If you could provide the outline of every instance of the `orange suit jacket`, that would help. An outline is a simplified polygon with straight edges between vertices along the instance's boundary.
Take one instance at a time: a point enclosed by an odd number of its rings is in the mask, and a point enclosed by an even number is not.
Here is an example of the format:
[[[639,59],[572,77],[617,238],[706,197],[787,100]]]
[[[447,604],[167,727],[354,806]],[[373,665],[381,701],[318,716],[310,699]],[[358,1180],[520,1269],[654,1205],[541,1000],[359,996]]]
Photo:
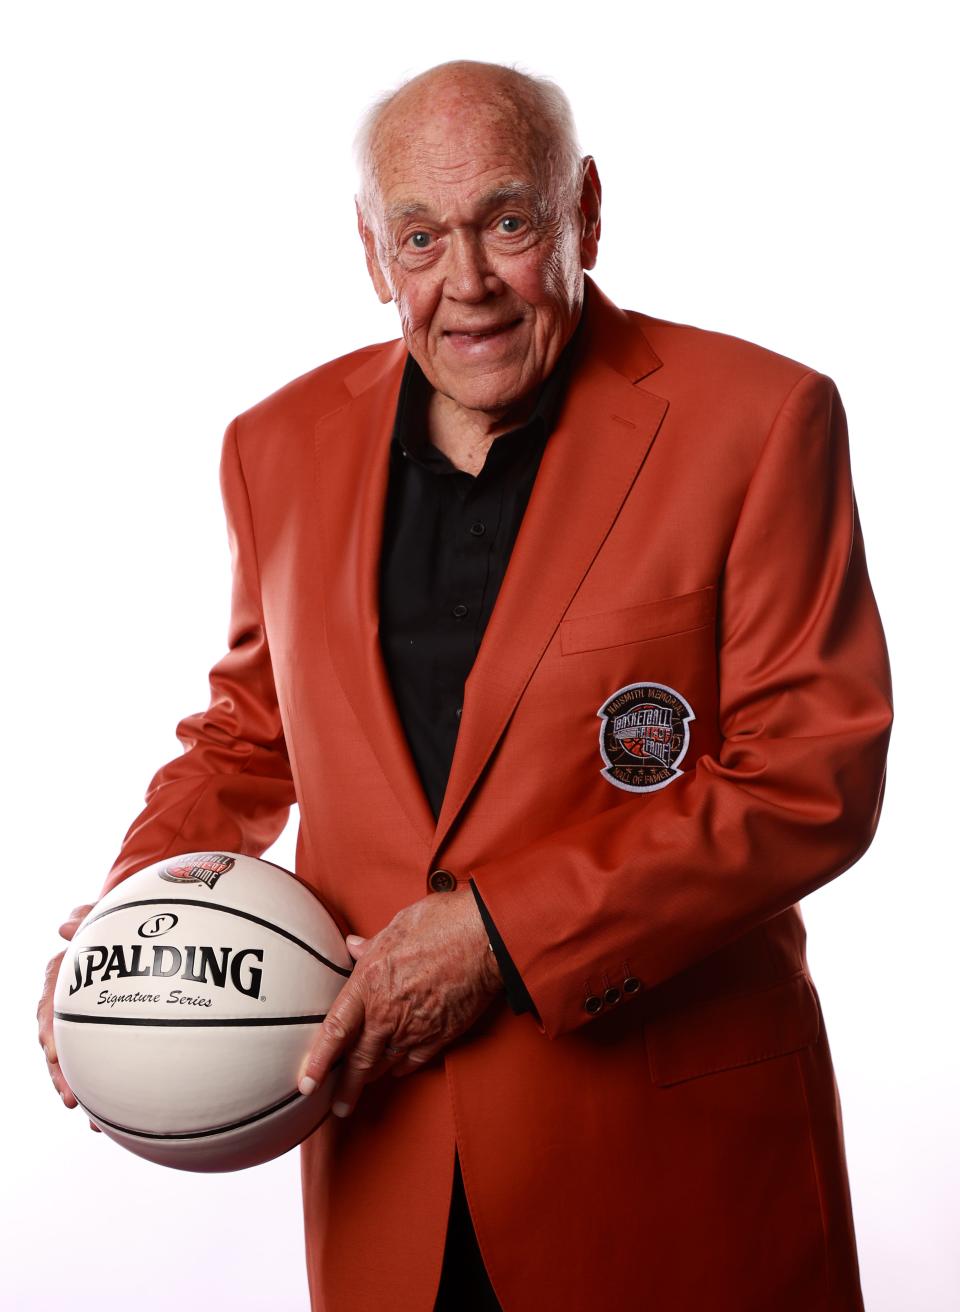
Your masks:
[[[229,652],[211,671],[211,705],[178,726],[185,753],[159,770],[104,887],[163,855],[213,847],[259,855],[278,836],[294,799],[301,807],[296,869],[347,929],[369,937],[431,888],[431,871],[451,871],[462,896],[472,875],[534,1000],[540,1021],[497,1002],[478,1025],[419,1075],[369,1085],[351,1119],[327,1121],[301,1148],[308,1268],[314,1312],[430,1312],[441,1263],[456,1143],[482,1254],[505,1311],[844,1312],[862,1308],[838,1094],[797,901],[854,863],[872,840],[882,799],[892,704],[887,652],[864,558],[841,400],[828,376],[737,339],[619,309],[588,279],[584,342],[563,411],[549,440],[501,590],[471,674],[442,813],[435,824],[406,744],[378,645],[378,564],[391,432],[406,350],[401,340],[364,348],[303,375],[231,422],[224,441],[222,483],[235,570]],[[617,690],[659,684],[686,701],[693,718],[673,722],[674,766],[662,786],[639,792],[612,782],[600,752],[601,708]]]

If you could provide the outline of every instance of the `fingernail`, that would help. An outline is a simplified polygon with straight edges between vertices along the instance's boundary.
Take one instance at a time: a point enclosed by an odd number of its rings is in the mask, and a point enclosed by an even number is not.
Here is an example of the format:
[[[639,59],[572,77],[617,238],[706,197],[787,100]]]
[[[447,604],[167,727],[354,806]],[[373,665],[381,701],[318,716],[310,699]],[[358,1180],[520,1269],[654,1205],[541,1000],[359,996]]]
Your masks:
[[[358,935],[353,934],[349,934],[346,938],[347,943],[352,943],[355,945],[362,941],[362,937]]]
[[[335,1101],[331,1109],[334,1115],[340,1118],[345,1118],[350,1114],[351,1108],[349,1104],[341,1101]]]
[[[45,1056],[48,1063],[53,1064],[56,1060],[56,1052],[54,1047],[47,1043],[44,1047]]]
[[[317,1081],[307,1075],[300,1079],[298,1086],[300,1093],[305,1096],[312,1094],[317,1089]]]

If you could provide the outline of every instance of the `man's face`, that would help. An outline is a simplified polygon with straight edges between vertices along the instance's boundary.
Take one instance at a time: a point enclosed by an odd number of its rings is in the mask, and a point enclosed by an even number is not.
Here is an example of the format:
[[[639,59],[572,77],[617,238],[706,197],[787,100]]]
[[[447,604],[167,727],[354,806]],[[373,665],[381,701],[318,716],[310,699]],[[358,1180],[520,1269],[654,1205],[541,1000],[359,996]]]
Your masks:
[[[508,409],[537,388],[553,368],[579,317],[583,294],[583,269],[593,267],[598,231],[599,185],[592,160],[588,162],[583,188],[564,191],[544,176],[537,137],[517,118],[471,99],[453,98],[452,103],[395,110],[378,140],[374,213],[359,221],[370,273],[382,301],[396,301],[407,346],[433,387],[467,409],[493,412]]]

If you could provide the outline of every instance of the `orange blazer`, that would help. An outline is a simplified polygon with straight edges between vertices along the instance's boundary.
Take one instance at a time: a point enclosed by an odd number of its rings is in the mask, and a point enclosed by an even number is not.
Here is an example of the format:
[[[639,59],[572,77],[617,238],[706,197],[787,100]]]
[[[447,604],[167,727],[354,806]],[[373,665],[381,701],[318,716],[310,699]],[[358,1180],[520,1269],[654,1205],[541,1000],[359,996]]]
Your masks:
[[[537,1006],[540,1023],[497,1002],[475,1028],[420,1074],[369,1086],[351,1119],[327,1121],[301,1148],[307,1253],[313,1312],[430,1312],[441,1262],[456,1144],[483,1257],[506,1312],[654,1309],[659,1312],[849,1312],[862,1307],[838,1095],[797,901],[856,862],[873,838],[882,798],[893,703],[885,642],[866,567],[840,399],[830,378],[751,343],[617,308],[588,279],[585,342],[558,425],[550,437],[500,594],[470,676],[443,812],[435,824],[405,741],[379,649],[377,579],[391,431],[406,348],[401,340],[364,348],[303,375],[234,420],[224,437],[222,484],[235,570],[228,654],[211,671],[211,705],[178,726],[185,753],[159,770],[104,887],[168,853],[216,847],[258,855],[278,836],[294,799],[301,807],[296,869],[347,929],[369,936],[430,890],[474,879]]]

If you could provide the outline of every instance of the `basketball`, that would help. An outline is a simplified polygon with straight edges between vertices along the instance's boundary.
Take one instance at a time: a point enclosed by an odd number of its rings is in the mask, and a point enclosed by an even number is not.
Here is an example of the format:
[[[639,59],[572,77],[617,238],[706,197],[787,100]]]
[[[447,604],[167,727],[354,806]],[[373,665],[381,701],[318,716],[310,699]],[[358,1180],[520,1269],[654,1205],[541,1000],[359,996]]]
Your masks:
[[[328,1114],[336,1072],[312,1096],[301,1096],[296,1078],[327,1011],[351,971],[352,961],[335,922],[312,892],[291,873],[265,861],[233,853],[201,852],[162,860],[128,877],[104,896],[81,923],[63,958],[54,995],[54,1036],[63,1074],[84,1110],[102,1131],[131,1152],[163,1165],[194,1171],[231,1171],[271,1160],[306,1138]]]

